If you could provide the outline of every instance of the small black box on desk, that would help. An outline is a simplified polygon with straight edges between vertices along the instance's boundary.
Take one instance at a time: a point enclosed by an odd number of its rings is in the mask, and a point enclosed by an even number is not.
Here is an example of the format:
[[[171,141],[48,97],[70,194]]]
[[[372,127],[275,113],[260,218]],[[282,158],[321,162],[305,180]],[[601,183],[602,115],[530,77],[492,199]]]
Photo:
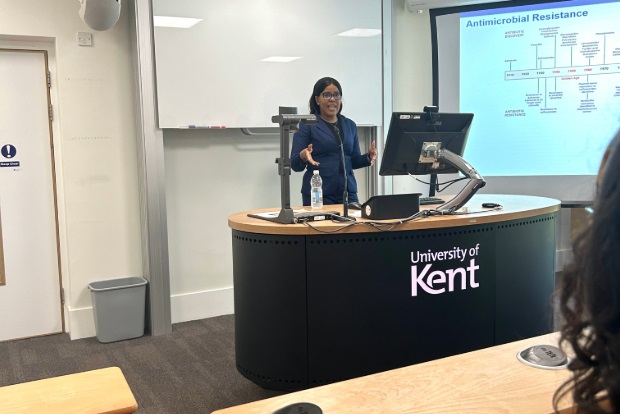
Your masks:
[[[374,196],[367,200],[362,206],[361,213],[364,218],[375,220],[380,220],[406,218],[411,216],[419,212],[419,205],[420,193],[413,193],[409,194],[385,195]]]

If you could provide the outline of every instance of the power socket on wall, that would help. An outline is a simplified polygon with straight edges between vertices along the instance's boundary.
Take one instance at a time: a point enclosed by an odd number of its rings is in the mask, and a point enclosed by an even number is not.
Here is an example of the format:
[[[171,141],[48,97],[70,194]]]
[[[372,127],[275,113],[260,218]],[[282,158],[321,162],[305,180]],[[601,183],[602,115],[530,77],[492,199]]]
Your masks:
[[[78,45],[81,46],[92,46],[92,33],[86,32],[78,32],[77,35]]]

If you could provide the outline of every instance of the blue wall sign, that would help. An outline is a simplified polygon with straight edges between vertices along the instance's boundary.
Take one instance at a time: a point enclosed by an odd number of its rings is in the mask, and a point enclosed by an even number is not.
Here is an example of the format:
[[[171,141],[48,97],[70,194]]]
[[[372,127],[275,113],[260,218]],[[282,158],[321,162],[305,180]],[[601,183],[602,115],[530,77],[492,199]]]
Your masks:
[[[1,147],[0,153],[6,158],[14,158],[17,152],[16,147],[10,144],[7,144]]]

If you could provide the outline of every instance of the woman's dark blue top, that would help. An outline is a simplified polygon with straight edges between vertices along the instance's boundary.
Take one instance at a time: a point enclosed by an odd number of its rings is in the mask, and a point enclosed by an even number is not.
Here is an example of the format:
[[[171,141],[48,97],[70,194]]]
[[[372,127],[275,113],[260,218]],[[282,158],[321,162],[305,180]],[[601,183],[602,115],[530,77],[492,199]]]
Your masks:
[[[339,204],[343,203],[344,183],[344,176],[342,168],[341,142],[333,127],[317,115],[317,123],[313,125],[300,124],[299,130],[294,134],[291,152],[291,168],[298,172],[306,170],[303,178],[301,192],[304,206],[310,205],[310,180],[314,170],[318,169],[322,179],[323,199],[324,204]],[[359,201],[357,195],[357,185],[353,170],[369,166],[370,162],[368,155],[360,153],[359,141],[356,124],[351,120],[338,114],[337,128],[344,139],[344,152],[347,175],[347,189],[349,201]],[[302,161],[299,154],[304,149],[310,144],[314,145],[311,155],[314,160],[321,164],[317,167]]]

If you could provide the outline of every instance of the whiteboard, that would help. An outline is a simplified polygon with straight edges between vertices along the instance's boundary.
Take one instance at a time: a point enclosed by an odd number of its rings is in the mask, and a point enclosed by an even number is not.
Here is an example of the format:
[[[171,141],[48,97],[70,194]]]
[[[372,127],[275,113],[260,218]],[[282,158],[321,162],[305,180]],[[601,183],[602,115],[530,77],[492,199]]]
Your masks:
[[[196,17],[203,20],[191,28],[154,27],[154,36],[159,128],[184,128],[190,125],[237,127],[275,127],[270,118],[277,114],[279,106],[297,107],[300,114],[308,113],[308,102],[315,82],[322,77],[331,75],[341,83],[343,91],[343,114],[361,125],[380,125],[382,117],[381,68],[381,35],[366,37],[345,37],[338,34],[354,28],[381,29],[381,0],[153,0],[153,16]],[[271,56],[300,57],[289,63],[260,61]]]

